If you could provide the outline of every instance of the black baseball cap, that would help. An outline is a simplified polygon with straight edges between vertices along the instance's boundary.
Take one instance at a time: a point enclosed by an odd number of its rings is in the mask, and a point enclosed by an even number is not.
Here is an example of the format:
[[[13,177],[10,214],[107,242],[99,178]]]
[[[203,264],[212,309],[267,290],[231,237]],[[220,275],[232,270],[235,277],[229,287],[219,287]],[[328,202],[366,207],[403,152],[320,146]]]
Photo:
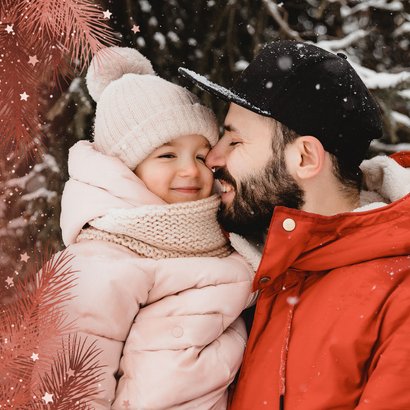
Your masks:
[[[377,103],[361,79],[342,53],[335,54],[309,43],[287,40],[281,40],[267,44],[242,73],[231,88],[226,88],[212,82],[205,77],[185,68],[179,67],[179,73],[206,91],[228,102],[232,102],[263,116],[272,117],[300,135],[312,135],[319,139],[326,150],[348,164],[356,166],[364,159],[371,140],[382,137],[382,122],[380,110]]]

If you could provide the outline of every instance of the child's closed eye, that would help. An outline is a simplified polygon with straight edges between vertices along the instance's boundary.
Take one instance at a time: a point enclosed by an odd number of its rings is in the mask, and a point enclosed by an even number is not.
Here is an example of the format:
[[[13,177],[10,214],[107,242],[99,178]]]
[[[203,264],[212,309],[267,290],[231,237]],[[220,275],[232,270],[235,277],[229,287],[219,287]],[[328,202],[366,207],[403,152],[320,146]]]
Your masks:
[[[157,157],[159,158],[176,158],[176,155],[172,153],[164,153],[166,154],[162,154]]]

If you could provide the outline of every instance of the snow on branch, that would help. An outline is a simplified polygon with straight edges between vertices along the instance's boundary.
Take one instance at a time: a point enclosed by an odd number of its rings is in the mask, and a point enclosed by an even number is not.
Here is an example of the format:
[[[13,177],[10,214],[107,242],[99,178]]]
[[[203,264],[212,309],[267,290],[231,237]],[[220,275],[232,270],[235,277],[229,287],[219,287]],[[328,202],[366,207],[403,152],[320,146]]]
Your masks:
[[[380,73],[360,65],[349,60],[350,63],[357,72],[367,87],[372,90],[381,89],[387,89],[404,90],[410,87],[410,71],[404,71],[396,73]],[[352,33],[341,39],[325,41],[319,41],[316,45],[331,52],[335,52],[340,50],[344,50],[352,44],[368,34],[365,30],[359,30],[353,33]]]
[[[59,173],[60,170],[54,157],[48,154],[43,154],[43,162],[35,165],[31,171],[27,174],[21,177],[11,179],[6,182],[5,187],[19,187],[24,190],[28,182],[38,174],[46,169],[50,169],[53,173]]]
[[[404,90],[398,92],[398,93],[403,99],[407,99],[410,100],[410,89],[406,89]]]
[[[372,90],[383,89],[387,89],[404,90],[410,87],[410,71],[404,71],[396,73],[378,73],[372,70],[351,62],[351,64],[358,73],[367,87]]]
[[[363,1],[358,4],[350,9],[344,6],[341,10],[343,19],[352,15],[362,11],[366,11],[370,8],[375,8],[384,10],[392,12],[397,11],[403,11],[403,5],[400,1],[396,1],[376,0],[366,0],[368,1]]]
[[[389,144],[383,143],[378,140],[373,140],[370,145],[370,149],[373,151],[378,152],[383,152],[387,154],[391,154],[396,152],[405,151],[410,151],[410,143]]]
[[[279,26],[286,34],[289,38],[300,41],[304,40],[300,37],[300,36],[298,32],[290,28],[288,24],[283,18],[280,13],[279,8],[275,1],[271,0],[262,0],[263,3],[266,7],[270,14]]]
[[[407,33],[410,33],[410,22],[405,22],[400,26],[393,32],[393,36],[396,37],[403,35]]]
[[[345,49],[359,40],[365,37],[370,33],[364,30],[358,30],[353,32],[341,39],[329,40],[324,40],[317,43],[318,46],[329,51],[336,51]]]
[[[33,192],[31,192],[22,196],[21,199],[25,201],[32,201],[41,197],[45,197],[47,201],[51,201],[53,199],[57,196],[57,193],[53,191],[50,191],[43,187],[40,188]]]
[[[408,128],[410,131],[410,117],[406,115],[396,111],[392,111],[391,115],[394,120],[399,128]]]

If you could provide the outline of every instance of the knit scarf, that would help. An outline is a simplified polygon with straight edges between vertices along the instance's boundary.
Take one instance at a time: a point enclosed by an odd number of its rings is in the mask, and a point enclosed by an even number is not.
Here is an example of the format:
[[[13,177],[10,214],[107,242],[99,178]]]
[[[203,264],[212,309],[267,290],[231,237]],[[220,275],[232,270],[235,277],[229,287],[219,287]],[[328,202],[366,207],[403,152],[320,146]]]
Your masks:
[[[154,259],[203,256],[222,257],[228,256],[232,250],[217,221],[216,215],[220,200],[216,194],[208,198],[196,201],[161,205],[150,205],[127,209],[113,209],[105,215],[90,222],[90,227],[83,229],[77,238],[77,241],[94,239],[107,241],[125,246],[140,256]]]

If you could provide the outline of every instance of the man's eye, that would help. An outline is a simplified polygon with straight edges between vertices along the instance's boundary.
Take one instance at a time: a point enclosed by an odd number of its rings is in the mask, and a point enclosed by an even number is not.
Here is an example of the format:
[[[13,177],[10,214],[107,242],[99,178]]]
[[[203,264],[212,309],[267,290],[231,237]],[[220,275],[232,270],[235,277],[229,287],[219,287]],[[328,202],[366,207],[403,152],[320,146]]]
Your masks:
[[[174,158],[176,157],[175,154],[161,154],[163,155],[159,155],[158,158]]]
[[[197,159],[205,163],[205,157],[203,156],[197,156]]]
[[[241,143],[240,141],[233,141],[228,145],[233,146],[235,146]]]

